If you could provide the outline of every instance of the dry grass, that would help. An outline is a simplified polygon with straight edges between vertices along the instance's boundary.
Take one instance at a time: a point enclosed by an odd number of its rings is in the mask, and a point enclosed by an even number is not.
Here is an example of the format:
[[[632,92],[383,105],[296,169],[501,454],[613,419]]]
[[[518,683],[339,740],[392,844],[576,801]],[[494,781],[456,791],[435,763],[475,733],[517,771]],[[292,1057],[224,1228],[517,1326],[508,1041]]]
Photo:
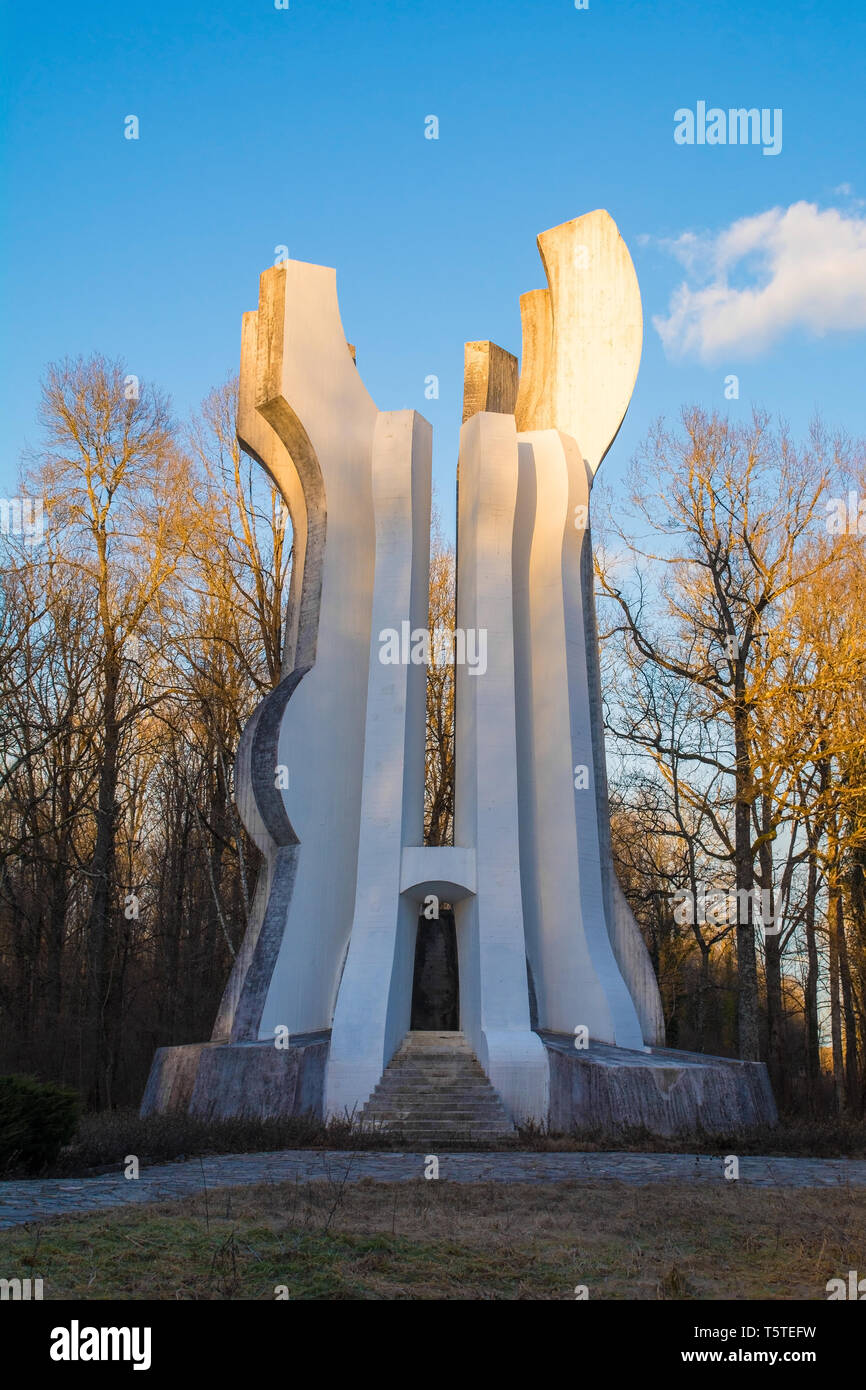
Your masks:
[[[271,1152],[284,1149],[383,1150],[417,1149],[417,1143],[402,1143],[399,1137],[366,1131],[346,1120],[324,1123],[308,1115],[290,1119],[206,1122],[183,1115],[153,1116],[143,1119],[133,1109],[84,1114],[74,1141],[42,1176],[73,1176],[118,1169],[128,1153],[138,1154],[142,1165],[212,1154]],[[827,1157],[866,1157],[866,1121],[859,1119],[811,1119],[789,1116],[777,1127],[724,1134],[697,1133],[661,1138],[639,1129],[551,1134],[535,1126],[522,1129],[518,1138],[496,1144],[448,1144],[449,1151],[499,1148],[541,1152],[648,1152]]]
[[[866,1247],[866,1197],[861,1190],[752,1189],[733,1183],[711,1188],[659,1183],[645,1188],[606,1184],[462,1184],[421,1180],[403,1183],[285,1184],[215,1190],[193,1199],[47,1223],[0,1233],[0,1270],[7,1277],[43,1276],[46,1298],[100,1299],[271,1300],[281,1284],[294,1300],[377,1300],[574,1299],[576,1285],[587,1285],[590,1299],[635,1300],[744,1299],[825,1300],[827,1280],[863,1266]]]

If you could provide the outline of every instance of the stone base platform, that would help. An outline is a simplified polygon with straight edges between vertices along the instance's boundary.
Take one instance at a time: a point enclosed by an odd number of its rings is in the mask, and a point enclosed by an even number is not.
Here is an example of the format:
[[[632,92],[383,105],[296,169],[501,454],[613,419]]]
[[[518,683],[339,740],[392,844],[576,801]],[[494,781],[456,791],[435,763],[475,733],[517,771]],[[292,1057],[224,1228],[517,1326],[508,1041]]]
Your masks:
[[[548,1054],[550,1069],[549,1128],[556,1133],[578,1128],[611,1132],[641,1126],[662,1137],[699,1130],[710,1133],[727,1133],[777,1123],[778,1115],[765,1064],[660,1048],[637,1052],[597,1043],[577,1051],[573,1037],[541,1032]]]
[[[573,1037],[540,1031],[550,1066],[549,1130],[564,1133],[577,1128],[613,1133],[637,1126],[662,1137],[690,1132],[729,1133],[777,1123],[778,1116],[765,1064],[660,1048],[637,1052],[597,1043],[577,1051]],[[321,1119],[330,1034],[324,1033],[291,1036],[288,1048],[277,1049],[272,1042],[194,1044],[157,1050],[141,1106],[141,1115],[183,1112],[204,1120],[285,1118],[307,1114]]]
[[[325,1072],[330,1040],[329,1032],[291,1036],[288,1048],[277,1049],[272,1041],[230,1044],[209,1043],[159,1048],[154,1057],[140,1111],[141,1115],[184,1112],[205,1120],[288,1118],[308,1114],[321,1119]]]

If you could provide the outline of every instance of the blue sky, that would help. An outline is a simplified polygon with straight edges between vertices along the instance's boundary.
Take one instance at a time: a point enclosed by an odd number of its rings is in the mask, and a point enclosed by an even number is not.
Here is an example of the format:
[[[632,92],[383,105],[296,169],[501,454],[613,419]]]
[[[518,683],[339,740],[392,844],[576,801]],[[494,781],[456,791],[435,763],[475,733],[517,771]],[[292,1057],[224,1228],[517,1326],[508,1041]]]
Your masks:
[[[602,474],[614,488],[651,419],[693,402],[741,413],[755,400],[802,429],[815,409],[853,434],[866,433],[866,173],[864,169],[866,10],[858,0],[737,5],[594,0],[582,11],[571,0],[392,3],[298,0],[278,11],[272,0],[72,5],[49,1],[6,11],[2,48],[3,226],[0,490],[14,491],[20,450],[37,439],[38,381],[47,361],[98,349],[169,391],[182,414],[237,367],[241,313],[256,305],[258,275],[284,243],[293,257],[336,266],[344,325],[369,391],[381,409],[418,408],[435,426],[435,476],[446,517],[450,508],[461,405],[463,342],[487,337],[520,352],[518,294],[544,283],[535,234],[596,207],[608,208],[633,252],[645,307],[645,351],[630,414]],[[674,111],[706,105],[782,109],[784,144],[776,157],[755,146],[676,145]],[[740,401],[724,400],[724,378],[739,375]],[[124,139],[124,117],[139,116],[140,139]],[[440,400],[423,397],[428,374],[440,377]],[[439,140],[424,139],[425,116],[439,118]]]

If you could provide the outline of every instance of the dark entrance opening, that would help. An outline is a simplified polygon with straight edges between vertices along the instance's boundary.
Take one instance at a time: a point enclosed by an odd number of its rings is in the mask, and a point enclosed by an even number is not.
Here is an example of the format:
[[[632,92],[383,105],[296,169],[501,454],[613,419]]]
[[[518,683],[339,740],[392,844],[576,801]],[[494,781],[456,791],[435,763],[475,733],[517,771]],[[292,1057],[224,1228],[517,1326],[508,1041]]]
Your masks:
[[[419,919],[416,943],[410,1028],[414,1031],[459,1031],[459,979],[456,930],[453,910],[442,907],[438,919],[427,920],[422,914]]]

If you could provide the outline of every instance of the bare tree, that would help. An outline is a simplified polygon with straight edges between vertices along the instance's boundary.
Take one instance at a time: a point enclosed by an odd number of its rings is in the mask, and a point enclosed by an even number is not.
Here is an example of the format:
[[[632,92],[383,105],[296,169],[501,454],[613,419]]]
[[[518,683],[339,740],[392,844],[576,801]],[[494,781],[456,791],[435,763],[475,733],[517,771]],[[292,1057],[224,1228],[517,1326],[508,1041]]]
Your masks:
[[[645,548],[617,522],[611,528],[640,564],[630,592],[603,559],[598,566],[599,583],[620,614],[619,630],[633,649],[636,663],[647,662],[691,688],[699,698],[700,719],[718,746],[700,740],[684,754],[705,777],[680,786],[686,799],[709,808],[706,776],[729,782],[733,825],[729,832],[722,816],[714,815],[714,828],[732,865],[739,911],[736,925],[739,1047],[743,1059],[759,1056],[759,1005],[754,903],[756,860],[763,837],[775,835],[775,827],[755,826],[756,809],[770,773],[756,751],[756,711],[771,695],[775,669],[766,634],[776,609],[811,572],[804,544],[840,449],[815,425],[804,448],[797,449],[783,426],[773,432],[766,415],[755,412],[750,424],[741,426],[696,408],[684,412],[680,436],[657,425],[635,463],[632,497],[636,526],[657,539],[658,548]],[[658,612],[651,612],[647,589],[650,574],[657,578]],[[819,569],[826,560],[812,557]]]
[[[444,539],[438,514],[434,511],[431,540],[429,618],[430,644],[433,657],[428,673],[426,715],[425,834],[425,842],[432,845],[452,844],[454,807],[454,737],[455,689],[453,661],[440,659],[443,653],[451,651],[450,644],[436,639],[443,629],[452,632],[455,619],[455,550]]]
[[[91,889],[86,931],[88,961],[85,1041],[90,1097],[103,1103],[110,1101],[111,1051],[106,1031],[115,991],[113,952],[120,904],[116,897],[117,797],[124,730],[132,718],[123,706],[123,645],[134,638],[144,617],[175,570],[185,540],[182,502],[190,489],[186,461],[178,449],[167,401],[153,387],[141,387],[120,362],[109,362],[98,355],[50,366],[44,380],[40,416],[45,443],[31,474],[31,487],[47,496],[50,513],[61,509],[68,519],[56,542],[55,563],[88,581],[95,611],[98,652],[100,729],[94,841],[88,871]]]

